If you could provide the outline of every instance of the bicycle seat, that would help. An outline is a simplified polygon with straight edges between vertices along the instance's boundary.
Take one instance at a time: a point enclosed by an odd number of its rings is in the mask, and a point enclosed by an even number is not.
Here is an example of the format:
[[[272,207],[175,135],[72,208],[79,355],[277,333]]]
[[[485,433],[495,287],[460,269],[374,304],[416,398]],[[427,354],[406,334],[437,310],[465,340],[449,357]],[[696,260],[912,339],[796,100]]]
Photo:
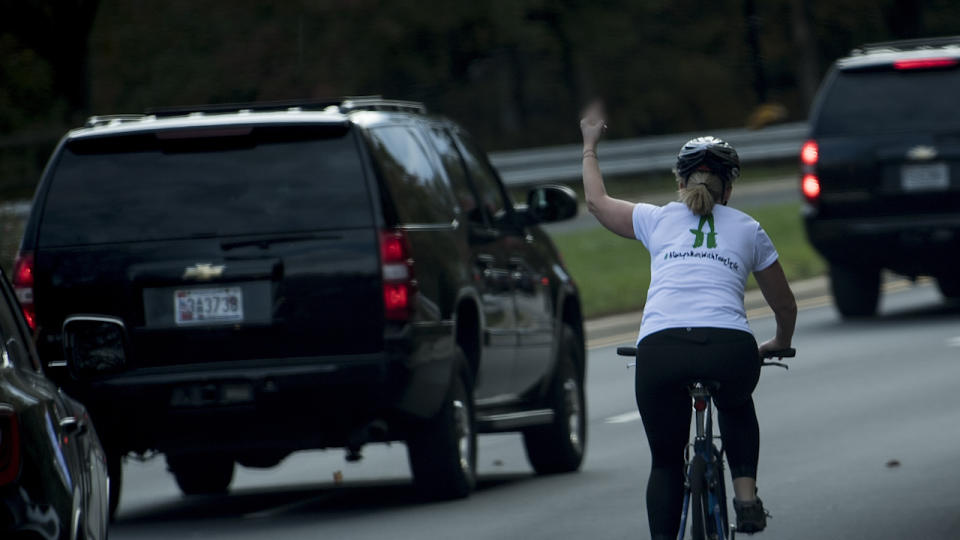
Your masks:
[[[694,408],[698,411],[705,410],[707,402],[711,399],[713,394],[720,388],[720,382],[706,379],[694,379],[688,384],[687,389],[690,396],[694,401]]]
[[[688,389],[692,390],[698,385],[711,392],[718,390],[722,386],[719,381],[708,379],[696,378],[694,379],[690,379],[687,385]]]

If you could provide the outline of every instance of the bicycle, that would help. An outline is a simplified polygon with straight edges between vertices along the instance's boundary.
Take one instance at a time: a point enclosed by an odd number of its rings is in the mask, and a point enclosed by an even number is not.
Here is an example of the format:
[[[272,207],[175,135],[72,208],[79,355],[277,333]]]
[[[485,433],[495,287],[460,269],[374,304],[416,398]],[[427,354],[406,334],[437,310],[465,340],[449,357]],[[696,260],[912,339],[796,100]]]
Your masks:
[[[691,536],[694,540],[734,540],[736,526],[729,523],[722,445],[718,448],[714,441],[719,438],[713,434],[713,410],[710,389],[717,386],[717,382],[695,379],[687,387],[693,401],[696,431],[693,443],[686,446],[684,458],[686,475],[684,485],[684,496],[678,540],[683,540],[686,531],[687,517],[692,513]],[[795,357],[796,349],[790,348],[765,352],[760,366],[774,366],[790,369],[786,363],[766,359]],[[617,347],[617,355],[637,358],[637,347]],[[636,365],[635,360],[628,368]],[[690,449],[694,452],[691,458]]]

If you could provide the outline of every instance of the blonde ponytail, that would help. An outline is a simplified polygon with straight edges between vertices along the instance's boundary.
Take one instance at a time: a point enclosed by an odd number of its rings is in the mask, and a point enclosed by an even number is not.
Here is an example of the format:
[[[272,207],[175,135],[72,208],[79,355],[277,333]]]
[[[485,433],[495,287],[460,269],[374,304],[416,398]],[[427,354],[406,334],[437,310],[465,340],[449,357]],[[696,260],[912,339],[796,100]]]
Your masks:
[[[702,216],[711,213],[716,203],[722,195],[723,184],[717,176],[709,172],[703,171],[697,171],[689,176],[684,187],[681,179],[681,186],[679,190],[679,200],[685,204],[695,215]]]

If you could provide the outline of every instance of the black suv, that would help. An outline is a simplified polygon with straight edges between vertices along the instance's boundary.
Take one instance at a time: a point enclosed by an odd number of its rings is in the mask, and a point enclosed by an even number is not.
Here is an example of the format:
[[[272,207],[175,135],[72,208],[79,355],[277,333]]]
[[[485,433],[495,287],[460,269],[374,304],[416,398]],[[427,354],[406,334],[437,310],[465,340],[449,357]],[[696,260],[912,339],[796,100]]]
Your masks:
[[[91,118],[85,127],[66,134],[50,160],[37,191],[16,266],[16,288],[50,374],[89,407],[110,457],[115,506],[121,457],[130,452],[162,451],[183,493],[222,492],[228,488],[236,465],[271,468],[294,450],[343,446],[349,459],[359,459],[361,446],[369,442],[406,441],[415,484],[434,498],[467,496],[475,484],[476,433],[522,431],[531,464],[540,474],[578,470],[585,449],[584,340],[578,292],[552,244],[536,224],[574,216],[577,198],[569,188],[546,186],[531,190],[527,205],[514,205],[483,151],[452,121],[427,114],[420,103],[351,98],[333,102],[230,105]],[[126,329],[126,357],[88,355],[62,361],[61,327],[71,318],[112,320]]]
[[[929,274],[936,278],[944,297],[960,298],[960,150],[960,37],[882,43],[864,46],[837,61],[822,84],[812,109],[810,137],[801,150],[802,190],[807,202],[805,220],[809,239],[829,263],[833,292],[839,312],[845,317],[868,316],[876,312],[881,268],[912,277]]]

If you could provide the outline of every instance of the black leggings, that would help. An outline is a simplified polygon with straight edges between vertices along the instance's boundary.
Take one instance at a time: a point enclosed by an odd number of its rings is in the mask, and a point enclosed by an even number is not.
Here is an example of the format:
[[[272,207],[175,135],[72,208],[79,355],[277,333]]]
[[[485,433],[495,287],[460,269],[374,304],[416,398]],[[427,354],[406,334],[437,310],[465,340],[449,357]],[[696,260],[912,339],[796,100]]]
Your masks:
[[[663,535],[675,538],[679,528],[683,494],[683,450],[689,439],[691,416],[691,400],[687,391],[688,384],[694,377],[716,381],[721,384],[713,396],[717,410],[720,430],[733,477],[756,477],[759,449],[759,428],[751,394],[759,380],[760,362],[756,341],[750,333],[738,330],[714,328],[679,328],[664,330],[647,336],[639,343],[635,386],[637,403],[652,453],[652,468],[647,488],[647,507],[651,534],[655,539]]]

